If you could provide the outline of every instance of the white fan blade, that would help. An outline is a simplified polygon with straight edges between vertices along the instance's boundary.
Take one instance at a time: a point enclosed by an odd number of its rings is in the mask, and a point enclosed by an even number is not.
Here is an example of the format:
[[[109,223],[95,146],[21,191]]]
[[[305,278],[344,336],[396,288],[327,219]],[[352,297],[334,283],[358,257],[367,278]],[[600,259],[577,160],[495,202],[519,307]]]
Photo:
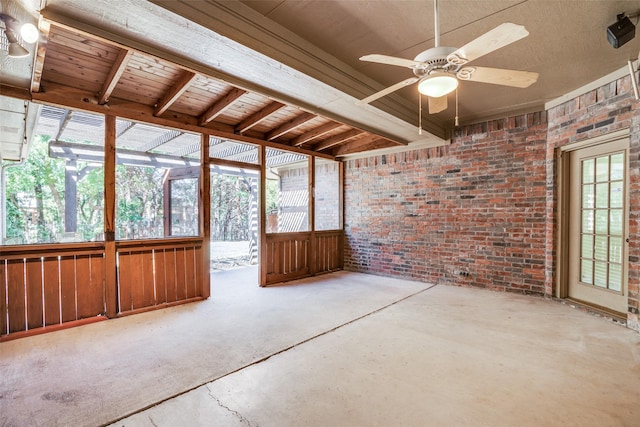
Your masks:
[[[368,104],[369,103],[388,94],[414,83],[420,79],[417,77],[411,77],[393,85],[385,89],[356,102],[356,105]]]
[[[414,60],[395,57],[384,55],[374,54],[366,55],[359,58],[362,61],[372,62],[384,64],[389,65],[399,66],[411,68],[424,66],[423,62],[414,61]]]
[[[459,79],[464,80],[508,86],[512,87],[525,88],[536,82],[538,77],[538,73],[525,71],[520,71],[505,69],[501,69],[485,67],[465,67],[460,70],[457,75]]]
[[[428,104],[429,114],[434,114],[438,113],[447,109],[448,106],[447,97],[446,95],[441,97],[436,98],[432,97],[428,97]]]
[[[521,39],[529,35],[524,26],[511,23],[504,23],[463,46],[447,56],[447,61],[455,65],[462,65]]]

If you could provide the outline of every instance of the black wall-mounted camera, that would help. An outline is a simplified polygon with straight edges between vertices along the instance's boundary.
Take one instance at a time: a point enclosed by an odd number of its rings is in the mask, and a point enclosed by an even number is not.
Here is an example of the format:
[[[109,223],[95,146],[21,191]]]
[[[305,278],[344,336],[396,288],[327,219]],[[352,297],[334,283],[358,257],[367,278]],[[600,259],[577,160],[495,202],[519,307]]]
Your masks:
[[[617,22],[611,25],[607,29],[607,40],[616,49],[620,47],[635,37],[635,26],[628,17],[627,18],[624,13],[617,15]]]

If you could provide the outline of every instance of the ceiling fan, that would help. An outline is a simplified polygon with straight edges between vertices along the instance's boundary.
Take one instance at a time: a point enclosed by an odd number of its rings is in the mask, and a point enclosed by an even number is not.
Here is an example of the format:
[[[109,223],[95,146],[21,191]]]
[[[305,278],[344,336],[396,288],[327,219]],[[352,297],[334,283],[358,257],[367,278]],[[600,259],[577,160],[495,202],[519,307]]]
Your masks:
[[[438,0],[434,0],[435,36],[435,47],[429,49],[418,54],[413,60],[378,54],[374,54],[362,56],[359,60],[410,68],[415,75],[356,102],[360,105],[369,103],[404,87],[418,82],[418,91],[422,94],[428,96],[430,114],[441,112],[447,108],[447,95],[457,89],[459,80],[487,83],[512,87],[525,88],[536,82],[538,77],[538,73],[532,72],[472,66],[465,65],[478,58],[517,41],[525,37],[529,34],[524,26],[511,23],[504,23],[459,48],[439,46]]]

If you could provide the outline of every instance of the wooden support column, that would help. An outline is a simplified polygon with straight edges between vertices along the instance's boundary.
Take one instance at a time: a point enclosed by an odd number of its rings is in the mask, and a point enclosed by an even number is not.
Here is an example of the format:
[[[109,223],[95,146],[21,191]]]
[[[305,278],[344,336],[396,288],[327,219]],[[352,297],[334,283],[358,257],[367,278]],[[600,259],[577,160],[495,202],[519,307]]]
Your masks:
[[[315,156],[309,156],[308,165],[308,192],[309,196],[308,211],[310,238],[310,250],[309,255],[310,259],[308,260],[310,267],[310,274],[313,275],[318,271],[317,262],[317,255],[315,235]]]
[[[266,149],[264,145],[259,146],[259,154],[258,158],[260,167],[259,201],[258,206],[259,232],[259,286],[267,286],[267,265],[266,230]]]
[[[77,162],[74,158],[65,162],[65,213],[64,228],[67,233],[73,232],[74,234],[77,230],[77,183],[79,176],[77,168]]]
[[[171,227],[171,180],[167,179],[168,173],[164,177],[162,184],[163,184],[163,219],[164,237],[170,237],[172,232]]]
[[[340,161],[338,165],[339,167],[339,229],[342,230],[341,236],[338,247],[339,248],[339,252],[338,256],[340,261],[340,269],[344,268],[344,250],[345,244],[344,221],[344,162]]]
[[[117,283],[117,270],[115,236],[115,220],[116,192],[115,188],[116,180],[116,117],[113,115],[105,115],[105,131],[104,148],[105,152],[104,161],[104,228],[105,250],[105,314],[111,318],[116,317],[118,306]]]
[[[338,165],[339,169],[339,229],[344,231],[344,162],[340,161]]]
[[[209,146],[209,135],[203,133],[201,136],[201,164],[199,188],[199,217],[200,221],[199,228],[200,234],[203,238],[202,247],[202,265],[203,267],[201,289],[201,296],[207,299],[210,295],[210,223],[210,211],[211,207],[210,196],[210,169]]]

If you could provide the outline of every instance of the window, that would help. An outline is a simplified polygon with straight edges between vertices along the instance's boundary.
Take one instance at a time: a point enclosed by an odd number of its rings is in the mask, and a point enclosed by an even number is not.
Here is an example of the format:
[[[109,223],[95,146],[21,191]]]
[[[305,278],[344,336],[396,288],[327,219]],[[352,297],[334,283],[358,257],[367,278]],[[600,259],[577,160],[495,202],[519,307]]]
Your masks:
[[[159,238],[171,236],[198,236],[198,189],[200,142],[200,136],[196,134],[118,119],[117,124],[116,157],[116,239],[134,239]]]
[[[340,178],[339,163],[335,161],[320,158],[316,158],[315,169],[315,230],[336,230],[341,228],[340,224],[341,210]]]
[[[46,106],[42,110],[40,119],[30,146],[29,155],[24,163],[13,166],[11,162],[2,162],[6,180],[3,195],[6,208],[6,227],[3,231],[2,244],[35,244],[102,240],[104,224],[103,216],[104,188],[103,183],[104,121],[103,116]]]
[[[267,223],[267,233],[308,231],[310,229],[308,212],[309,208],[309,179],[308,156],[269,148],[266,150],[267,182],[267,201],[266,205]]]

